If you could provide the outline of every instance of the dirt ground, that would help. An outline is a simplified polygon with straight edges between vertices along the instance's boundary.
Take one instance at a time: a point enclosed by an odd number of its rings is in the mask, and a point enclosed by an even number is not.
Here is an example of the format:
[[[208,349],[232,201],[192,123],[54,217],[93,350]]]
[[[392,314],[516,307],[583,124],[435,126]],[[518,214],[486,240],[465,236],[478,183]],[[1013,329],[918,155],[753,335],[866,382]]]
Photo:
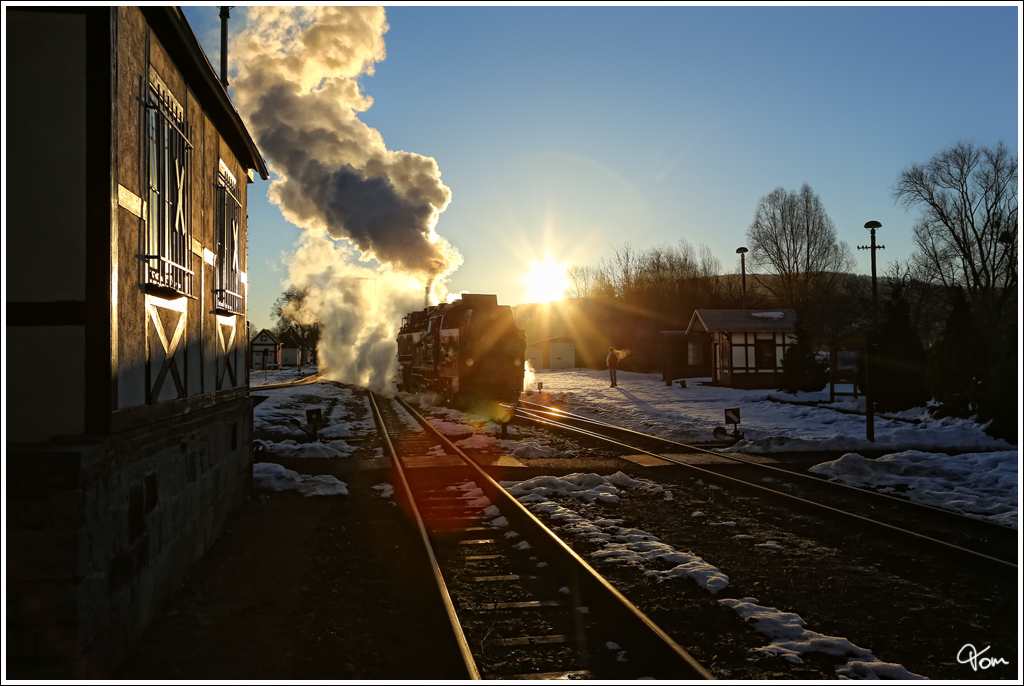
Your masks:
[[[450,679],[452,654],[443,640],[447,630],[437,623],[436,590],[424,585],[422,545],[391,498],[383,498],[373,486],[387,481],[386,470],[337,474],[326,460],[305,460],[299,465],[280,460],[287,467],[303,473],[333,473],[350,486],[348,496],[304,497],[296,492],[255,492],[220,538],[189,575],[181,589],[116,677],[125,680],[410,679]],[[419,629],[416,641],[410,641],[409,626]]]
[[[198,564],[116,678],[130,680],[459,680],[463,672],[451,645],[420,540],[396,502],[373,487],[389,482],[387,469],[362,469],[346,461],[311,459],[279,460],[284,467],[308,474],[332,474],[348,484],[349,495],[304,497],[296,492],[255,492],[204,558]],[[756,500],[691,486],[692,479],[662,468],[649,473],[641,468],[633,472],[672,487],[676,500],[634,496],[624,498],[613,514],[681,549],[699,550],[733,578],[730,593],[756,596],[765,604],[798,612],[813,630],[845,637],[876,652],[879,657],[931,678],[1012,678],[1018,670],[1014,631],[1016,604],[998,602],[1016,592],[976,569],[947,575],[905,550],[876,551],[877,543],[808,524],[814,541],[762,524],[770,508]],[[696,634],[678,626],[679,638],[719,679],[836,679],[831,659],[815,655],[800,666],[754,656],[750,650],[768,642],[690,582],[668,595],[629,570],[602,568],[637,595],[639,606],[660,624],[696,624]],[[694,527],[692,511],[738,522],[733,530],[782,541],[784,550],[754,553],[712,527]],[[957,650],[968,641],[986,646],[1010,663],[978,673],[957,661]],[[539,464],[496,477],[524,479],[534,474],[579,471],[611,473],[614,465],[595,462],[569,465]],[[722,639],[728,629],[737,649],[709,649],[706,630]],[[696,607],[723,622],[720,632],[710,620],[693,622]]]

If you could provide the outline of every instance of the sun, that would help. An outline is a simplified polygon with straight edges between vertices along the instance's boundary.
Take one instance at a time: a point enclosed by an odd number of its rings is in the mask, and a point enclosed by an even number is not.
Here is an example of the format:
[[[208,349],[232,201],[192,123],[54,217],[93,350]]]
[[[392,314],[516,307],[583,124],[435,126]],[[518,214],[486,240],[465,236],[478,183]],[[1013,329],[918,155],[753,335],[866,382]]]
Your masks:
[[[545,303],[562,299],[568,285],[567,264],[557,262],[550,256],[546,256],[542,261],[534,260],[530,262],[527,273],[522,280],[525,287],[525,302],[536,303]]]

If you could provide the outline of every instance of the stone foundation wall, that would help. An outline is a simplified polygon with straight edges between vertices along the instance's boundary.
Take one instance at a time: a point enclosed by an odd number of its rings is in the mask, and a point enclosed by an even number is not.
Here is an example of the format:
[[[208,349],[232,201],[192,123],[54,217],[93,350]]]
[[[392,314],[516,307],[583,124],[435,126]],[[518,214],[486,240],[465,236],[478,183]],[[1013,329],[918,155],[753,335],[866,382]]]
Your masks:
[[[6,643],[7,677],[16,679],[109,678],[140,639],[148,626],[181,584],[190,567],[208,550],[252,489],[252,400],[242,399],[92,442],[8,445],[6,460],[6,532],[7,580]]]

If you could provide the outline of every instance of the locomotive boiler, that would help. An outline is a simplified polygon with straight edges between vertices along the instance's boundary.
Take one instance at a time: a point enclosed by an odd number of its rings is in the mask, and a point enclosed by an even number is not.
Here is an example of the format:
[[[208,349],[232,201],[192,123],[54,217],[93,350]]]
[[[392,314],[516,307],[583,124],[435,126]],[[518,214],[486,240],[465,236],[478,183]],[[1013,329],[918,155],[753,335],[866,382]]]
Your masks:
[[[524,384],[526,334],[516,326],[511,307],[498,305],[496,294],[463,294],[460,300],[428,307],[405,315],[398,337],[398,390],[409,392],[431,392],[437,394],[446,404],[461,405],[477,401],[517,401]]]

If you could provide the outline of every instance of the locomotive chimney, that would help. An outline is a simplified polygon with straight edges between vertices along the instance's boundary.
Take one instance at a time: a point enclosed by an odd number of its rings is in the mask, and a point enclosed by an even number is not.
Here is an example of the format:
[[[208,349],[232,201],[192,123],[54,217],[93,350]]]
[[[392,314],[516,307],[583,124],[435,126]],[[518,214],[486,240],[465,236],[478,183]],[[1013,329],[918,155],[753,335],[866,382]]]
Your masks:
[[[228,30],[227,32],[229,13],[230,7],[221,6],[219,15],[221,20],[221,60],[220,75],[222,84],[226,90],[228,85],[227,66],[228,36]]]

